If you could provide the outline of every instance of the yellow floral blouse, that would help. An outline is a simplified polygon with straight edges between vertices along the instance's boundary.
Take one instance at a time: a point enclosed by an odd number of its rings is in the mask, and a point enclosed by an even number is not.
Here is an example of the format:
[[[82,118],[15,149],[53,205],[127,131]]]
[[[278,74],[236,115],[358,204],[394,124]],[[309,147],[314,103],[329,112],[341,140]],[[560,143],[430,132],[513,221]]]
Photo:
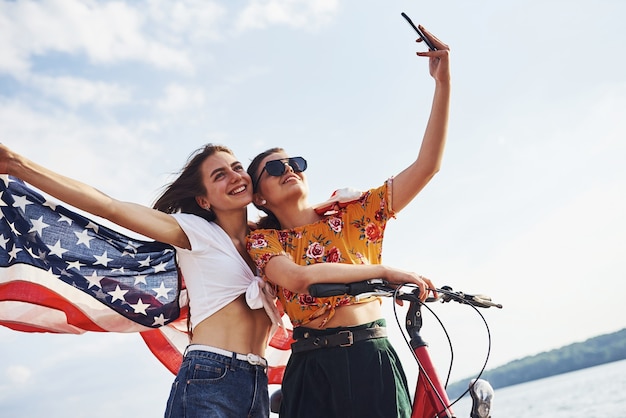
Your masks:
[[[384,231],[388,219],[394,216],[390,204],[391,178],[382,186],[363,193],[359,199],[349,203],[338,212],[326,216],[318,222],[288,230],[257,230],[248,237],[247,248],[265,280],[264,271],[265,264],[273,257],[279,255],[288,255],[292,260],[301,265],[321,263],[380,264]],[[357,302],[354,297],[346,295],[321,298],[315,298],[307,294],[298,294],[271,283],[294,327],[304,325],[313,320],[325,315],[321,328],[331,319],[337,307],[371,301],[376,298],[361,299]]]

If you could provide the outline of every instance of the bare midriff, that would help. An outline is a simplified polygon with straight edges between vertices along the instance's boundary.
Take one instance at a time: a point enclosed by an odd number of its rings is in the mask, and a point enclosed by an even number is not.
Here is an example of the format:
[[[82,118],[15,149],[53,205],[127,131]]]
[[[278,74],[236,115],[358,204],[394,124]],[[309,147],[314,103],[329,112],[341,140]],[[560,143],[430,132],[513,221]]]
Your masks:
[[[381,301],[379,299],[375,299],[369,302],[353,304],[354,305],[343,306],[336,308],[333,316],[324,326],[324,328],[344,327],[355,326],[375,321],[382,317]],[[320,317],[302,325],[309,328],[319,328],[324,321],[324,317]]]
[[[268,341],[271,323],[264,309],[250,309],[245,300],[246,296],[242,295],[214,314],[200,322],[193,330],[192,344],[199,344],[211,346],[238,353],[245,354],[251,353],[264,357]]]

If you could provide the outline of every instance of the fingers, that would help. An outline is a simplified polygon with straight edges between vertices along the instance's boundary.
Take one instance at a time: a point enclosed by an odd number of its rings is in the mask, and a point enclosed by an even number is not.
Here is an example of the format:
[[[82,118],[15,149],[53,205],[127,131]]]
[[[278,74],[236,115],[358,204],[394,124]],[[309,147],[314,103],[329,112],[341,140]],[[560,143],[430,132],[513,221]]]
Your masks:
[[[425,301],[431,293],[436,297],[437,297],[436,287],[430,279],[416,273],[390,268],[389,273],[386,277],[390,284],[397,286],[402,286],[409,283],[418,287],[420,300]]]
[[[419,29],[423,32],[423,34],[427,36],[429,41],[431,41],[435,47],[439,50],[448,50],[450,49],[448,45],[443,42],[433,34],[426,29],[421,25],[419,25]],[[418,40],[421,41],[421,39]]]
[[[421,302],[425,301],[428,297],[429,293],[433,292],[433,296],[437,297],[437,294],[435,286],[431,280],[423,276],[419,275],[418,277],[420,280],[418,284],[420,291],[419,295]]]

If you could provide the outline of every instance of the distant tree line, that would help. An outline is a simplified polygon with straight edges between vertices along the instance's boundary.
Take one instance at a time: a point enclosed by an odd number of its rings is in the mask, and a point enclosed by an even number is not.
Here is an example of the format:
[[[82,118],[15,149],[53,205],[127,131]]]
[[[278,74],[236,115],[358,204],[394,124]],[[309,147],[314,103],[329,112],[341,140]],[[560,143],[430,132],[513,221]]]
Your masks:
[[[626,359],[626,328],[620,331],[592,338],[580,343],[576,343],[535,355],[512,361],[502,366],[484,372],[482,378],[488,381],[495,389],[518,384],[607,363]],[[449,385],[448,392],[451,398],[456,398],[466,389],[471,377]]]

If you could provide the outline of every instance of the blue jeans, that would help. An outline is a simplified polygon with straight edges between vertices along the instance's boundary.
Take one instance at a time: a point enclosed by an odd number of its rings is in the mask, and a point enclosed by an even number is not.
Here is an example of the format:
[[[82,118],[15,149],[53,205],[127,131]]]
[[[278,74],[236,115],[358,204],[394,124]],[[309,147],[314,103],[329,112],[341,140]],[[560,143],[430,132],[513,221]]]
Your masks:
[[[188,351],[185,356],[171,389],[164,418],[227,418],[236,417],[265,418],[269,417],[268,379],[264,366],[252,365],[244,361],[218,354],[204,351]]]

